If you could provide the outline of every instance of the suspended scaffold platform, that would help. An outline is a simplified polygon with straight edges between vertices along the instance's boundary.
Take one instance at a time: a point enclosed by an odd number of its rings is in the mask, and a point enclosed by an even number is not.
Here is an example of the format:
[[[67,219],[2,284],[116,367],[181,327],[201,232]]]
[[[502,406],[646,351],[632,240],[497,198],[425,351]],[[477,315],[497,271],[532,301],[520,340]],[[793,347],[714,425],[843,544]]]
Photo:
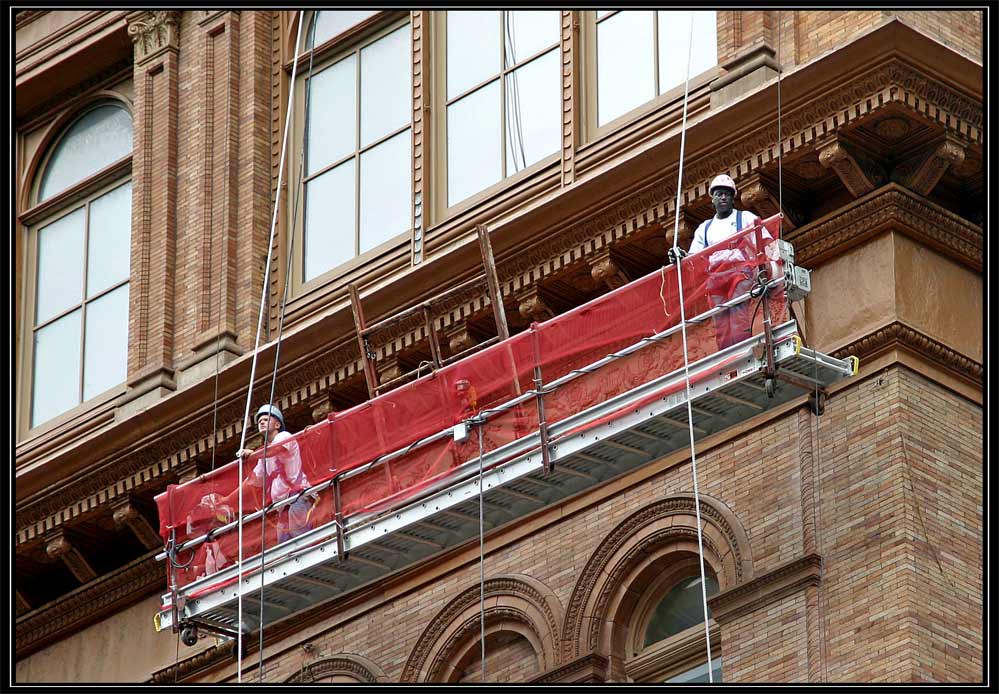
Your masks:
[[[242,520],[218,500],[235,488],[240,476],[235,463],[157,496],[170,588],[156,617],[157,629],[193,629],[234,637],[283,620],[476,538],[482,530],[504,525],[690,445],[690,435],[699,440],[807,394],[817,409],[827,387],[858,372],[857,358],[837,359],[803,346],[798,323],[788,317],[787,293],[801,292],[805,283],[788,247],[774,241],[778,216],[681,261],[684,295],[689,362],[684,361],[675,267],[668,267],[351,410],[330,415],[329,420],[293,436],[295,447],[275,445],[268,456],[295,455],[307,484],[281,499],[244,500]],[[309,523],[290,528],[290,508],[304,499],[311,505]],[[744,330],[747,337],[729,345],[721,336]],[[243,464],[243,479],[255,463],[252,457]]]

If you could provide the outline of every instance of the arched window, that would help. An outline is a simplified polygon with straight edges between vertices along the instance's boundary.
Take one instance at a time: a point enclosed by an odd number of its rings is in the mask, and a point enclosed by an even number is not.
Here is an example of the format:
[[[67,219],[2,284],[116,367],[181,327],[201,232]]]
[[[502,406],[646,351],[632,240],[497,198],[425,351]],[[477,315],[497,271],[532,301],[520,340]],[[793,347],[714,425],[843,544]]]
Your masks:
[[[650,585],[639,602],[631,640],[633,656],[626,666],[633,681],[678,683],[693,682],[708,682],[708,665],[705,644],[703,597],[700,574],[695,559],[686,556],[672,571],[667,570],[661,578]],[[722,682],[722,666],[720,637],[708,607],[708,614],[712,652],[711,665],[713,682]],[[708,568],[705,580],[706,596],[710,598],[719,591],[719,584],[715,575]]]
[[[33,428],[121,384],[126,378],[127,358],[131,220],[131,184],[128,168],[119,166],[132,152],[132,117],[119,102],[99,102],[76,117],[54,141],[42,165],[33,204],[50,203],[29,226],[29,269],[31,280],[26,316],[30,316],[31,333],[27,341],[25,364],[30,364],[29,428]]]
[[[703,622],[703,611],[701,582],[700,575],[680,580],[670,590],[655,608],[645,634],[644,645],[648,646],[654,643],[679,633],[690,627]],[[709,597],[718,592],[718,582],[713,576],[707,575],[705,581],[706,593]],[[710,620],[710,607],[707,614]]]

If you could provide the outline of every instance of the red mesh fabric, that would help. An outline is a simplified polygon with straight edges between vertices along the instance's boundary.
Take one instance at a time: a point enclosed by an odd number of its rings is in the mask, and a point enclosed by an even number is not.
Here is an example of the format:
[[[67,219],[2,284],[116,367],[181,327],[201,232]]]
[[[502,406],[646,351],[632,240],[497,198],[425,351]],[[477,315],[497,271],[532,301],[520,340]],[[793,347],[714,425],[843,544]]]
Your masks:
[[[539,364],[545,384],[680,323],[680,306],[676,267],[671,265],[425,377],[344,412],[331,414],[328,420],[268,447],[268,457],[281,469],[302,470],[279,485],[289,495],[355,469],[533,389],[534,367]],[[774,276],[782,271],[772,239],[777,237],[779,217],[775,216],[685,259],[682,264],[684,311],[688,320],[749,290],[761,264]],[[340,481],[341,514],[372,512],[395,506],[430,486],[446,481],[455,468],[479,457],[478,432],[473,429],[468,440],[456,444],[450,435]],[[545,396],[547,422],[554,423],[683,366],[683,337],[679,332],[573,380]],[[238,466],[235,462],[183,485],[172,485],[156,499],[160,515],[160,534],[167,541],[173,531],[179,544],[236,518]],[[687,327],[687,351],[691,363],[763,331],[763,310],[753,298],[739,307]],[[334,520],[333,490],[301,496],[293,505],[266,513],[265,547]],[[179,586],[234,563],[238,554],[237,532],[234,528],[176,557],[177,563],[191,562],[176,574]],[[534,397],[489,420],[483,428],[483,450],[487,453],[538,430],[538,410]],[[249,514],[274,501],[273,485],[251,479],[263,452],[258,450],[243,463],[243,514]],[[260,521],[243,524],[243,559],[261,552]],[[788,320],[782,290],[769,293],[773,326]]]

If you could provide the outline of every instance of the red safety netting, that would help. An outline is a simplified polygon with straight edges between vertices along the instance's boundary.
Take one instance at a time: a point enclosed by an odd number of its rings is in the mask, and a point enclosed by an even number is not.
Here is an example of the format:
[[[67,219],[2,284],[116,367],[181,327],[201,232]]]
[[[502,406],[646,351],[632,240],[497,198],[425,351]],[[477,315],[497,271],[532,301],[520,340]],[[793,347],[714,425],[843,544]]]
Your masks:
[[[260,449],[242,463],[244,517],[275,501],[298,496],[294,502],[264,515],[264,548],[334,521],[336,508],[333,488],[305,494],[305,490],[338,476],[341,517],[393,507],[447,478],[463,463],[477,460],[480,453],[477,429],[462,443],[448,435],[348,477],[342,476],[388,453],[400,450],[532,389],[537,365],[546,384],[680,323],[680,307],[676,267],[671,265],[418,380],[348,410],[330,415],[325,421],[268,445],[266,464]],[[682,264],[684,311],[688,320],[752,289],[758,266],[765,266],[773,279],[783,271],[773,241],[778,235],[779,216],[775,216],[685,259]],[[682,334],[678,332],[583,375],[545,395],[546,420],[550,425],[684,366]],[[178,544],[229,523],[238,516],[238,461],[182,485],[172,485],[157,497],[161,536]],[[687,352],[691,363],[762,332],[763,312],[755,298],[687,327]],[[239,544],[236,528],[174,555],[178,587],[237,562]],[[484,454],[538,430],[539,415],[534,397],[489,418],[481,430]],[[261,521],[243,522],[243,560],[261,552]],[[769,297],[773,325],[788,320],[783,291],[771,291]]]

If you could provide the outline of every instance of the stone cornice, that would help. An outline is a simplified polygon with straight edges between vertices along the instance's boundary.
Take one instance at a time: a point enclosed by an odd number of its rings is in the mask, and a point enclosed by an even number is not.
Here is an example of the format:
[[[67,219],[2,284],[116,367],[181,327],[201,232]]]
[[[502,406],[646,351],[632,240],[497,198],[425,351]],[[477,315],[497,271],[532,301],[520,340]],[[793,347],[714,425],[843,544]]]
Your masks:
[[[764,607],[779,599],[799,591],[808,585],[817,585],[821,579],[822,561],[821,555],[813,553],[798,558],[752,580],[715,595],[708,601],[712,616],[719,625]]]
[[[835,213],[786,234],[786,239],[795,245],[795,260],[804,267],[815,267],[831,256],[839,254],[868,237],[889,229],[897,230],[945,254],[977,272],[982,271],[983,237],[982,228],[894,183],[889,183],[859,199]]]
[[[220,664],[227,660],[235,658],[236,640],[231,640],[208,648],[195,655],[180,661],[172,665],[154,672],[148,681],[151,684],[165,684],[185,681],[198,673]]]
[[[606,680],[609,662],[607,658],[598,654],[593,653],[577,658],[569,663],[548,671],[530,682],[535,683],[546,684],[561,683],[601,682]]]
[[[48,12],[50,10],[21,10],[16,13],[15,18],[15,29],[19,29],[37,19]]]
[[[20,659],[41,648],[63,635],[77,631],[110,610],[138,600],[158,590],[165,590],[165,573],[163,564],[155,560],[154,554],[150,553],[111,573],[101,576],[72,592],[24,615],[17,619],[15,629],[15,646],[16,658]]]
[[[983,385],[983,365],[975,361],[901,322],[897,321],[880,328],[873,332],[833,352],[832,356],[843,358],[849,355],[857,356],[863,360],[896,346],[902,346],[925,357],[979,387]]]

